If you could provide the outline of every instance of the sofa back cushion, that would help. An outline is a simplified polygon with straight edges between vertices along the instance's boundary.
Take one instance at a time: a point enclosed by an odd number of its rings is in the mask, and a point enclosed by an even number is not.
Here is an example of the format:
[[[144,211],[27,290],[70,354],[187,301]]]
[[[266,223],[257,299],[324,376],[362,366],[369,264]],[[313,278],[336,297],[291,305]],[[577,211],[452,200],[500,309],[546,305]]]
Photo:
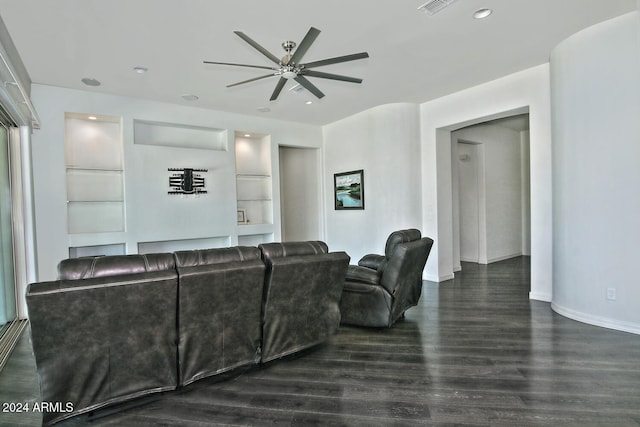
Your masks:
[[[266,362],[301,350],[324,341],[338,329],[340,320],[339,304],[350,257],[344,252],[328,253],[327,245],[321,241],[303,242],[269,243],[259,245],[267,270],[265,278],[263,302],[263,335],[262,362]]]
[[[145,254],[102,256],[75,258],[63,260],[58,265],[58,278],[61,280],[74,280],[135,274],[171,270],[175,270],[175,263],[173,255],[169,253],[161,253],[159,254]]]
[[[259,248],[262,254],[263,259],[267,262],[273,259],[288,256],[318,255],[328,253],[328,246],[323,241],[305,241],[303,242],[293,242],[271,243],[267,243],[259,245]]]
[[[208,249],[179,251],[175,252],[176,264],[180,267],[190,267],[228,263],[253,260],[260,260],[260,252],[256,247],[240,246],[234,247]]]
[[[396,231],[390,234],[386,242],[385,249],[385,254],[386,258],[390,258],[395,250],[398,244],[405,243],[417,240],[421,238],[421,232],[417,229],[407,229]]]
[[[180,251],[175,253],[179,282],[178,310],[179,360],[180,384],[185,385],[202,378],[218,374],[240,366],[258,363],[260,358],[261,322],[262,297],[265,271],[265,266],[261,259],[259,250],[254,247],[233,247],[215,249]]]

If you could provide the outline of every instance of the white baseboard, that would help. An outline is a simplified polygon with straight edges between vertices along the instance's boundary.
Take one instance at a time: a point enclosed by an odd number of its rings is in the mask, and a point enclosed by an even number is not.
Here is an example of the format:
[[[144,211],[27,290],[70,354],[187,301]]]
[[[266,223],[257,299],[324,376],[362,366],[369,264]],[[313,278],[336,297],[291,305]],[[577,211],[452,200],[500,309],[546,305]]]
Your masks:
[[[437,276],[428,274],[424,274],[423,276],[423,280],[425,280],[435,282],[441,282],[453,279],[454,278],[454,274],[452,273],[450,274],[441,276]]]
[[[505,260],[513,258],[522,256],[522,255],[521,251],[520,253],[517,253],[509,255],[492,258],[487,260],[486,264],[488,264]]]
[[[523,256],[523,253],[514,253],[514,254],[487,259],[483,258],[479,259],[475,259],[461,258],[460,261],[465,262],[475,263],[484,265],[509,259],[517,257]]]
[[[552,300],[552,296],[551,294],[541,293],[530,292],[529,295],[529,299],[534,300],[546,302],[551,302]]]
[[[580,312],[560,306],[552,302],[551,305],[552,310],[561,315],[580,322],[606,328],[640,335],[640,324],[615,320],[592,315],[587,313]]]

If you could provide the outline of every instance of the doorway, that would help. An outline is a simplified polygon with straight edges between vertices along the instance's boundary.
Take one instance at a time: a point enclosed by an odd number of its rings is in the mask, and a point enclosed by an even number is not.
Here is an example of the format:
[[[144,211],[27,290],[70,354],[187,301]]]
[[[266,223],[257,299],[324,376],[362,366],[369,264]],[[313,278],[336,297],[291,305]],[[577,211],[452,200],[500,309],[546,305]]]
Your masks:
[[[523,255],[530,255],[530,222],[529,121],[528,113],[465,127],[451,132],[453,209],[453,229],[454,271],[461,270],[461,261],[487,264]]]
[[[282,241],[295,241],[322,240],[321,201],[320,161],[319,150],[314,148],[279,146],[279,155],[280,199],[281,221],[281,235]]]

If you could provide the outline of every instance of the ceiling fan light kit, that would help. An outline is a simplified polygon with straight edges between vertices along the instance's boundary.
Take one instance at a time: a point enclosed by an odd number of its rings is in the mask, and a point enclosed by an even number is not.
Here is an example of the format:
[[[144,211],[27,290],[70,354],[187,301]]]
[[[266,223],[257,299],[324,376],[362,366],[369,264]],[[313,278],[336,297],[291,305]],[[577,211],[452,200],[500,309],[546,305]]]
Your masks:
[[[311,77],[356,83],[361,83],[362,79],[317,71],[309,69],[322,66],[362,59],[370,57],[367,52],[363,52],[306,63],[299,63],[319,34],[321,30],[311,27],[308,31],[299,45],[292,41],[283,41],[282,46],[286,53],[281,59],[277,57],[241,31],[233,32],[272,62],[277,66],[266,66],[234,63],[211,61],[203,61],[207,64],[225,65],[265,69],[271,70],[270,74],[264,75],[227,85],[227,88],[275,76],[280,77],[270,98],[271,102],[276,100],[288,80],[294,80],[301,86],[306,89],[319,99],[325,96],[307,77]]]

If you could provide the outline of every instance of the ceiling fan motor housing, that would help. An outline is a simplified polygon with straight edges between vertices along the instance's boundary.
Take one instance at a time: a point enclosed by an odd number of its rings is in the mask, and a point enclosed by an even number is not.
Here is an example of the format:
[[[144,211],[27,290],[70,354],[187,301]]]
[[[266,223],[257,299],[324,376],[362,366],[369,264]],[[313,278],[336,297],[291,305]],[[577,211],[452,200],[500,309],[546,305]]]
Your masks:
[[[296,44],[295,42],[291,41],[286,41],[282,43],[282,45],[283,49],[288,53],[289,53],[295,48]]]

